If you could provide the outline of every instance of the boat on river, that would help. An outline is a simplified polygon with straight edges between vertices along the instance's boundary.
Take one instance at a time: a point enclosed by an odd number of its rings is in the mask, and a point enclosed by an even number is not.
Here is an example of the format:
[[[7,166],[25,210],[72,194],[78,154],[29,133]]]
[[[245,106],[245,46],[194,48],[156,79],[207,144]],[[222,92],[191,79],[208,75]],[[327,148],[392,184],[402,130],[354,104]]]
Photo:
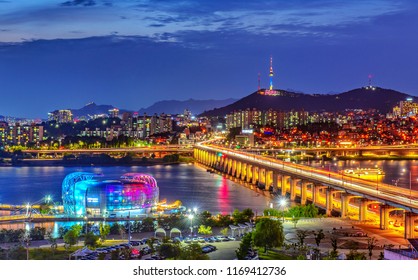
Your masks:
[[[378,168],[358,168],[354,169],[345,169],[344,171],[344,175],[350,176],[363,179],[372,180],[380,180],[384,177],[385,173],[382,169]]]

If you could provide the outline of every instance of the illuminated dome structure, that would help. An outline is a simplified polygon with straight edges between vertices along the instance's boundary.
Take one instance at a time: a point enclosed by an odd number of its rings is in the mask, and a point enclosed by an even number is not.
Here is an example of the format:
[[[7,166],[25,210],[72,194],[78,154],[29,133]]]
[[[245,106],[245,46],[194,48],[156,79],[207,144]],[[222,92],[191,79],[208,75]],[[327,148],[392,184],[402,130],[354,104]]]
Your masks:
[[[102,216],[123,216],[147,213],[159,202],[159,190],[156,180],[150,175],[138,173],[127,173],[123,175],[117,180],[99,180],[101,176],[96,174],[83,172],[75,172],[66,176],[62,184],[62,196],[65,215],[72,217],[79,217],[87,215]]]

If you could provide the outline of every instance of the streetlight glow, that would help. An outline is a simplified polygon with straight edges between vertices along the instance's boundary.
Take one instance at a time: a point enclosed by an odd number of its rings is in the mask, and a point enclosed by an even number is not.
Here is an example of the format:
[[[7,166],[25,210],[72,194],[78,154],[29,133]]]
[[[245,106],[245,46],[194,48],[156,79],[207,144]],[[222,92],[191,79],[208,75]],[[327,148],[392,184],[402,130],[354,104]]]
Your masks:
[[[193,214],[189,214],[188,218],[190,219],[191,225],[190,230],[191,228],[191,236],[193,236],[193,221],[194,215]]]
[[[282,221],[284,224],[284,208],[285,208],[287,204],[287,200],[285,198],[281,198],[279,202],[281,207],[282,207]]]

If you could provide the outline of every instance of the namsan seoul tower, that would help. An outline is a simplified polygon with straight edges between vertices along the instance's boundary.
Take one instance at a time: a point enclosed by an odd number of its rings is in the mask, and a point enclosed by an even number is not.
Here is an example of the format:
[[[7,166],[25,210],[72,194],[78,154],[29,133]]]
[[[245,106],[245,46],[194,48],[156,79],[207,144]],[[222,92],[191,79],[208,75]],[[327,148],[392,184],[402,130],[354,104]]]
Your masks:
[[[274,74],[273,69],[273,60],[271,55],[270,60],[270,72],[269,70],[270,84],[269,89],[272,90],[273,90],[273,78]]]

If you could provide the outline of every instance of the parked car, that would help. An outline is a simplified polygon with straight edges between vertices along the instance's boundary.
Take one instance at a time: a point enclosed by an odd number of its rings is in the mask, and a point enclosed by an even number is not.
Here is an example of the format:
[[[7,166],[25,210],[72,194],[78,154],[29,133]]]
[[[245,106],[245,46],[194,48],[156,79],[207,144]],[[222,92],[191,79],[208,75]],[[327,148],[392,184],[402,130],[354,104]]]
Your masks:
[[[205,253],[209,253],[218,249],[214,246],[212,245],[206,245],[202,247],[202,252]]]
[[[140,241],[130,241],[130,244],[133,246],[140,246],[141,242],[140,244]]]

